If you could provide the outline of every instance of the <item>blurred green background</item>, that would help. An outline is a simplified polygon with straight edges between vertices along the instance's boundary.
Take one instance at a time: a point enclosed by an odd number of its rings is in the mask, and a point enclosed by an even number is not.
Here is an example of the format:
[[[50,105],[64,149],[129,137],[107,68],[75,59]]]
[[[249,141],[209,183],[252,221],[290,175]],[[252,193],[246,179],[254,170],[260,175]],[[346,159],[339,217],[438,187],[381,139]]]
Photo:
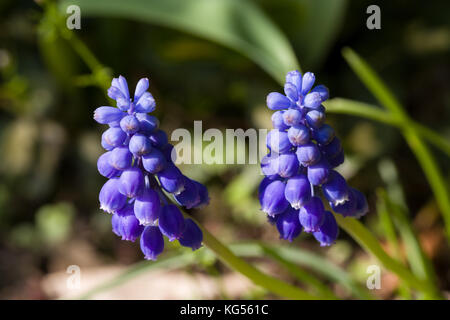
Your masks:
[[[378,105],[377,101],[354,74],[342,56],[341,49],[349,46],[361,55],[381,76],[403,105],[410,117],[437,132],[446,140],[450,140],[450,32],[449,23],[450,3],[446,1],[386,1],[378,3],[381,8],[381,30],[368,30],[366,9],[373,1],[280,0],[228,1],[168,1],[164,6],[155,1],[124,1],[123,5],[137,10],[115,10],[101,1],[88,7],[89,1],[81,1],[81,30],[65,30],[65,11],[42,1],[1,0],[0,12],[0,298],[44,299],[76,296],[132,268],[142,280],[119,284],[89,298],[271,298],[271,294],[246,282],[223,265],[205,248],[193,255],[171,243],[164,256],[171,257],[180,252],[188,258],[169,267],[140,273],[146,266],[138,263],[143,259],[138,245],[121,241],[111,232],[109,217],[100,211],[97,195],[105,179],[96,172],[96,160],[101,153],[100,138],[103,128],[92,120],[93,109],[108,104],[103,87],[113,76],[124,75],[132,86],[142,77],[150,77],[150,89],[157,102],[156,114],[167,133],[179,127],[193,130],[193,120],[203,120],[203,128],[270,128],[270,112],[264,107],[266,95],[272,91],[282,91],[276,76],[287,70],[291,56],[282,50],[291,45],[303,71],[313,71],[318,81],[330,89],[331,97],[342,97]],[[397,128],[359,117],[330,113],[328,119],[343,140],[347,161],[341,170],[353,185],[367,195],[371,212],[362,220],[388,252],[414,269],[414,253],[423,252],[435,270],[436,282],[447,298],[450,287],[450,254],[440,210],[421,167]],[[255,189],[260,179],[253,166],[185,166],[184,173],[207,183],[212,199],[210,206],[192,214],[208,229],[226,243],[247,243],[255,241],[300,250],[292,252],[293,261],[315,275],[339,298],[362,298],[367,276],[366,266],[377,263],[342,231],[335,247],[321,248],[311,237],[303,236],[291,244],[279,240],[275,228],[266,223],[263,213],[259,211]],[[382,289],[369,292],[375,297],[389,299],[421,297],[405,289],[393,273],[383,270]],[[264,269],[302,287],[301,275],[297,278],[251,246],[238,249]],[[66,267],[77,264],[82,270],[83,290],[73,291],[66,288]],[[432,147],[447,188],[450,181],[448,155]],[[319,256],[330,264],[325,272],[312,262]],[[178,281],[185,290],[172,291],[168,281]],[[86,59],[83,48],[88,48],[99,62]],[[185,27],[196,20],[198,29]],[[229,37],[230,33],[240,35],[242,39]],[[153,274],[167,281],[159,283]],[[221,26],[230,27],[222,34]]]

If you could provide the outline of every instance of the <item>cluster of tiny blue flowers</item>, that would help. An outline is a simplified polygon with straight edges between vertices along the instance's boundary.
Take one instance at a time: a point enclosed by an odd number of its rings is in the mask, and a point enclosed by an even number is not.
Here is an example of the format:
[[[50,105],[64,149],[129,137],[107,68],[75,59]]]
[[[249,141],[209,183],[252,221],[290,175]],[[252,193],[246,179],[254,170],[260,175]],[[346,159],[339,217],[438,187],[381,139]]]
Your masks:
[[[338,236],[339,229],[335,218],[331,212],[326,210],[320,197],[314,194],[320,189],[333,211],[346,217],[348,216],[358,218],[367,213],[368,207],[365,196],[359,191],[349,186],[344,178],[334,169],[344,162],[344,153],[340,141],[335,135],[333,128],[325,123],[325,107],[321,104],[330,97],[328,89],[322,85],[313,86],[316,78],[313,73],[307,72],[303,75],[298,71],[292,71],[287,74],[284,89],[285,95],[277,92],[270,93],[267,97],[267,108],[277,111],[272,116],[273,129],[268,133],[266,143],[270,152],[261,161],[262,172],[265,176],[259,187],[259,198],[261,205],[261,210],[267,213],[270,222],[276,225],[281,238],[291,241],[303,231],[312,234],[322,246],[328,246],[334,243]]]
[[[195,250],[202,246],[203,235],[201,230],[192,219],[185,219],[177,206],[168,202],[163,190],[172,195],[175,202],[187,209],[203,207],[209,203],[208,191],[204,185],[183,175],[174,163],[175,154],[173,146],[168,142],[167,134],[159,128],[158,118],[148,114],[155,110],[155,100],[148,90],[149,82],[147,78],[140,79],[136,87],[133,99],[131,99],[126,79],[121,76],[112,80],[111,86],[108,90],[108,96],[116,102],[117,107],[103,106],[96,109],[93,117],[99,124],[106,124],[110,127],[102,134],[101,145],[107,151],[98,158],[97,166],[100,174],[109,179],[103,186],[99,194],[100,208],[111,215],[112,231],[124,240],[133,241],[140,237],[140,246],[146,260],[155,260],[164,248],[164,234],[170,241],[178,240],[181,245]]]

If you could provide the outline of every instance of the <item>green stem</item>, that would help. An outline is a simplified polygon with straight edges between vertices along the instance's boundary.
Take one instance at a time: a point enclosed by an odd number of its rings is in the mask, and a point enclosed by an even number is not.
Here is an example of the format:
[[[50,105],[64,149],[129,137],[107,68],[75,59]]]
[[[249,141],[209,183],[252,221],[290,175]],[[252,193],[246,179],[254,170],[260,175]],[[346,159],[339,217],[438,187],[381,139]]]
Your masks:
[[[410,286],[415,288],[420,291],[426,293],[430,298],[440,299],[441,297],[439,293],[435,292],[434,288],[429,283],[418,278],[400,263],[389,256],[380,245],[378,240],[356,219],[342,217],[341,215],[335,214],[335,217],[340,227],[346,231],[354,240],[358,242],[360,246],[375,257],[387,269],[393,272],[401,279]]]
[[[311,273],[303,269],[297,265],[285,259],[280,255],[273,249],[267,246],[262,248],[265,255],[271,258],[276,261],[300,281],[300,282],[308,284],[319,294],[326,299],[334,300],[338,300],[338,297],[324,284]]]
[[[203,227],[197,223],[202,230],[204,237],[203,241],[204,245],[214,252],[219,259],[231,268],[245,276],[255,284],[264,288],[280,296],[291,299],[308,300],[318,299],[320,297],[313,296],[301,289],[263,273],[259,270],[235,255],[229,248],[224,245]]]
[[[357,116],[383,123],[394,126],[403,130],[406,126],[410,127],[430,143],[445,153],[450,157],[450,141],[444,138],[431,129],[413,120],[409,120],[408,124],[406,124],[400,119],[389,112],[387,112],[377,106],[352,100],[341,98],[334,98],[324,102],[328,112],[351,115]]]
[[[343,50],[343,54],[348,63],[353,70],[380,103],[394,115],[397,120],[401,122],[402,132],[405,139],[418,160],[430,184],[436,199],[445,223],[447,239],[450,241],[450,204],[449,193],[446,185],[442,177],[442,174],[433,156],[426,145],[422,141],[416,132],[412,124],[413,122],[396,98],[384,84],[381,79],[373,69],[351,49],[348,48]]]

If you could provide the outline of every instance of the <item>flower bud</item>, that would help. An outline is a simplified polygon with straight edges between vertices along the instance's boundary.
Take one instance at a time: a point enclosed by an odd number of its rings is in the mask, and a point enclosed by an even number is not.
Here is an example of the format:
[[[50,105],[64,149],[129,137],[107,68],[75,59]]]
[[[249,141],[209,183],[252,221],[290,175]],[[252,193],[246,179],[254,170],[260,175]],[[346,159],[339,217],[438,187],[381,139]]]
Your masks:
[[[280,239],[284,239],[291,242],[300,234],[302,230],[302,226],[299,221],[299,212],[291,207],[288,207],[283,213],[277,216],[276,224],[278,231],[280,235]]]
[[[279,110],[286,109],[290,107],[292,103],[291,100],[282,94],[277,92],[271,92],[267,97],[266,102],[269,109],[274,110]]]
[[[268,148],[272,151],[276,153],[283,153],[287,152],[293,147],[289,140],[287,132],[282,131],[275,129],[270,131],[269,132],[266,138],[266,144]]]
[[[307,175],[308,179],[312,185],[316,186],[320,185],[324,183],[328,180],[330,169],[330,167],[328,163],[324,158],[317,163],[308,167],[307,170]]]
[[[328,144],[324,145],[321,146],[321,150],[327,158],[333,158],[337,156],[342,150],[341,142],[340,142],[339,138],[335,137],[334,137],[332,141]]]
[[[129,198],[133,198],[141,194],[145,186],[144,176],[139,168],[135,167],[130,167],[122,172],[120,177],[119,192],[125,195]]]
[[[156,117],[149,115],[145,113],[136,113],[136,118],[138,119],[139,123],[139,131],[144,134],[147,135],[151,134],[154,131],[159,127],[159,121]]]
[[[313,232],[318,231],[324,220],[324,216],[325,210],[322,202],[320,198],[314,196],[300,209],[299,214],[299,219],[300,223],[303,227],[305,232]]]
[[[265,212],[270,216],[274,216],[283,212],[289,205],[284,195],[285,187],[284,183],[278,180],[275,180],[268,184],[264,189],[262,195],[260,195],[261,210]]]
[[[119,216],[115,213],[113,214],[112,215],[111,220],[112,230],[116,235],[121,237],[120,228],[119,220],[120,220]]]
[[[122,240],[132,241],[133,242],[141,235],[144,228],[139,223],[137,219],[134,214],[133,205],[128,203],[125,207],[119,210],[114,214],[118,216],[117,222],[117,226],[118,232],[122,238]]]
[[[333,244],[337,238],[339,233],[338,226],[336,220],[331,212],[325,211],[323,224],[319,227],[318,231],[314,232],[313,231],[313,235],[320,244],[320,246],[329,246]]]
[[[161,232],[171,241],[176,240],[174,239],[179,239],[185,227],[184,222],[184,218],[182,214],[176,205],[168,204],[163,207],[160,213],[159,222],[159,227]]]
[[[335,134],[334,129],[330,126],[326,124],[323,125],[323,126],[318,129],[313,131],[313,137],[319,144],[324,145],[328,144],[332,141],[335,136]]]
[[[320,94],[316,92],[311,92],[306,95],[303,102],[305,107],[312,109],[316,109],[321,105],[322,101]]]
[[[155,100],[153,97],[150,92],[144,92],[141,97],[137,100],[135,99],[136,102],[135,111],[139,113],[148,113],[154,111],[156,106]]]
[[[329,92],[328,88],[323,85],[318,85],[312,89],[311,92],[316,92],[320,94],[321,100],[322,102],[328,99],[329,97]]]
[[[119,128],[115,127],[113,127],[108,129],[103,133],[102,138],[109,146],[116,147],[123,145],[123,144],[127,138],[127,134]]]
[[[148,78],[141,78],[138,82],[135,89],[134,98],[135,101],[138,101],[141,96],[148,90],[149,86],[149,82]]]
[[[158,147],[156,148],[162,149],[168,142],[168,137],[166,133],[162,130],[159,130],[155,131],[149,135],[149,138],[153,146]]]
[[[306,167],[313,165],[319,161],[321,157],[321,154],[319,149],[316,144],[312,143],[308,143],[303,145],[298,146],[296,153],[298,159],[301,165],[305,166]]]
[[[150,140],[145,135],[141,134],[135,134],[130,138],[129,145],[129,149],[132,154],[137,157],[142,156],[150,152],[152,148]]]
[[[136,133],[139,129],[139,122],[137,118],[133,115],[126,115],[120,122],[120,126],[124,132],[131,135],[132,134]]]
[[[258,189],[258,195],[262,195],[264,190],[273,180],[268,177],[264,177],[262,181],[261,181],[259,186]]]
[[[108,96],[112,99],[114,100],[121,99],[125,99],[124,95],[123,94],[120,90],[120,89],[114,86],[111,86],[107,91]]]
[[[330,203],[330,205],[333,211],[342,215],[345,217],[348,216],[352,216],[356,213],[356,209],[357,205],[356,197],[352,189],[349,189],[348,196],[348,200],[345,201],[335,205],[336,204]]]
[[[134,213],[136,217],[139,221],[141,225],[155,225],[156,221],[159,217],[161,206],[159,197],[156,191],[147,187],[139,196],[137,196],[134,202]]]
[[[315,76],[314,74],[310,72],[306,72],[303,76],[302,83],[302,88],[301,93],[302,95],[306,95],[310,90],[314,84],[315,80]]]
[[[295,146],[299,146],[308,143],[310,139],[310,135],[309,130],[308,128],[301,124],[297,124],[297,125],[290,127],[288,131],[288,137],[291,144]]]
[[[299,125],[302,119],[302,114],[299,110],[295,109],[289,109],[283,112],[283,120],[285,124],[285,125],[290,126]]]
[[[294,209],[299,209],[303,206],[310,200],[311,196],[311,188],[310,183],[307,178],[304,174],[300,174],[292,177],[288,179],[286,184],[284,196]]]
[[[115,168],[118,170],[124,170],[130,167],[131,167],[132,161],[132,155],[128,148],[129,147],[123,146],[122,147],[118,147],[114,148],[111,152],[110,159],[110,164]]]
[[[179,239],[178,240],[181,245],[185,247],[189,247],[193,250],[195,250],[199,249],[202,245],[203,238],[203,234],[201,230],[193,220],[188,218],[189,219],[185,219],[185,226],[183,231]]]
[[[323,124],[325,120],[326,116],[325,113],[316,109],[317,110],[312,110],[307,113],[305,117],[307,124],[312,128],[316,129],[320,128]]]
[[[299,97],[299,94],[296,87],[293,83],[287,82],[286,82],[284,87],[284,91],[286,96],[293,101],[297,101]]]
[[[284,123],[283,116],[284,111],[280,111],[282,110],[274,112],[271,118],[273,126],[276,129],[278,129],[282,131],[286,130],[290,127]]]
[[[168,143],[161,149],[161,151],[168,162],[170,162],[175,163],[177,159],[177,155],[174,146]]]
[[[261,170],[264,175],[271,180],[273,180],[277,178],[279,178],[278,173],[278,156],[276,155],[268,154],[261,159]]]
[[[282,177],[283,178],[288,178],[298,173],[299,167],[299,163],[296,155],[292,153],[287,153],[289,154],[283,154],[279,155],[277,159],[274,162],[275,165],[277,170],[278,175]]]
[[[154,226],[146,226],[141,236],[140,243],[141,250],[144,254],[144,258],[148,260],[156,260],[157,256],[163,252],[164,246],[164,240],[162,235],[158,227]]]
[[[118,97],[120,98],[117,98],[116,103],[117,106],[120,110],[125,112],[129,110],[134,104],[129,100],[122,97]]]
[[[162,188],[168,192],[176,195],[180,193],[184,190],[184,178],[180,170],[174,165],[169,163],[164,170],[157,173],[158,178]]]
[[[193,181],[186,177],[183,177],[184,183],[184,191],[183,191],[177,195],[173,196],[175,201],[180,205],[186,208],[186,209],[190,209],[194,207],[200,200],[200,196],[198,192],[196,184],[195,185]]]
[[[198,193],[199,195],[199,200],[198,202],[194,204],[193,208],[201,208],[209,204],[210,200],[208,191],[205,185],[201,184],[201,183],[194,180],[190,180],[195,184]]]
[[[125,99],[129,100],[130,98],[128,86],[126,79],[122,76],[121,75],[117,78],[114,78],[112,81],[112,86],[114,86],[120,89],[123,94],[125,98]]]
[[[286,78],[286,82],[288,82],[294,84],[299,95],[302,90],[302,76],[300,72],[296,70],[295,71],[291,71],[287,73]]]
[[[322,185],[322,190],[326,199],[334,205],[338,205],[348,200],[349,194],[349,188],[346,181],[344,177],[337,172],[338,171],[331,170],[329,176],[328,181]]]
[[[125,206],[128,198],[119,192],[119,187],[120,183],[118,178],[112,178],[107,181],[103,186],[99,193],[100,209],[101,209],[109,213],[113,213]]]
[[[343,150],[341,150],[337,155],[331,158],[328,158],[328,163],[329,161],[330,166],[334,168],[337,167],[343,163],[344,163],[345,157]]]
[[[120,110],[116,108],[108,106],[104,106],[97,108],[94,112],[94,120],[101,124],[106,124],[122,119],[122,118],[125,114]]]
[[[152,174],[155,174],[161,171],[166,167],[167,163],[166,159],[162,153],[157,149],[153,148],[149,153],[145,154],[142,158],[142,162],[144,169],[148,172]]]
[[[353,212],[352,217],[357,218],[359,218],[365,215],[368,211],[369,210],[367,200],[364,194],[358,190],[353,188],[350,188],[355,196],[356,200],[356,209],[354,213]]]
[[[110,151],[114,149],[114,147],[108,144],[105,139],[104,135],[102,135],[101,141],[101,145],[105,150]]]
[[[118,176],[120,173],[120,171],[116,169],[110,164],[110,160],[111,152],[109,151],[100,156],[98,159],[97,163],[97,167],[100,174],[104,176],[104,177],[111,178]]]

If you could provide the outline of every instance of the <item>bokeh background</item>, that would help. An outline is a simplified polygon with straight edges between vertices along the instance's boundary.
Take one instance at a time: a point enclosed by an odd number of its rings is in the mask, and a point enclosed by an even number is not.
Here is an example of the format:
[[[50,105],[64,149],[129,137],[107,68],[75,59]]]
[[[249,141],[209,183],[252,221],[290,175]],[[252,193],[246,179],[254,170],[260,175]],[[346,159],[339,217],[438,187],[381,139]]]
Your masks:
[[[167,133],[179,127],[193,130],[193,120],[203,120],[203,128],[270,128],[270,112],[264,107],[266,94],[281,90],[280,85],[254,61],[242,53],[157,19],[148,20],[109,16],[101,13],[86,14],[81,5],[81,30],[63,31],[66,13],[42,1],[1,0],[0,8],[0,299],[104,298],[173,299],[277,298],[226,267],[206,248],[194,253],[169,243],[160,265],[143,262],[138,243],[122,242],[111,232],[110,218],[99,210],[98,193],[105,179],[97,173],[96,160],[101,153],[100,139],[103,128],[92,119],[93,109],[109,103],[101,85],[120,74],[126,76],[132,87],[140,77],[150,77],[150,89],[157,101],[156,113]],[[313,71],[318,81],[329,87],[332,97],[343,97],[378,105],[377,101],[358,79],[343,58],[341,50],[348,46],[360,54],[382,77],[413,119],[433,129],[445,139],[450,139],[450,3],[446,1],[386,1],[378,3],[381,8],[381,30],[368,30],[366,9],[373,1],[254,0],[250,2],[283,33],[293,48],[303,71]],[[355,116],[330,113],[328,117],[344,144],[348,162],[339,170],[368,197],[370,212],[362,221],[377,237],[384,248],[414,270],[411,248],[419,244],[433,267],[437,285],[446,295],[450,287],[450,255],[441,214],[422,169],[397,128]],[[212,200],[210,206],[192,215],[225,243],[234,243],[238,253],[259,267],[301,287],[308,287],[295,272],[273,259],[273,252],[258,250],[260,243],[289,249],[289,258],[302,270],[315,276],[340,299],[366,298],[366,266],[378,263],[343,231],[334,247],[320,248],[313,238],[304,235],[292,243],[279,240],[275,228],[267,224],[257,202],[256,188],[261,176],[255,174],[255,166],[200,165],[183,167],[183,172],[207,184]],[[421,298],[406,288],[395,275],[382,269],[382,288],[368,294],[384,299]],[[75,41],[82,41],[103,67],[94,73],[77,52]],[[67,288],[67,267],[74,264],[81,268],[82,289]],[[449,156],[440,150],[431,148],[445,180],[449,184]],[[217,14],[239,31],[238,19],[233,26],[233,11],[222,10]],[[177,20],[177,6],[172,16]],[[393,215],[401,218],[388,221]]]

